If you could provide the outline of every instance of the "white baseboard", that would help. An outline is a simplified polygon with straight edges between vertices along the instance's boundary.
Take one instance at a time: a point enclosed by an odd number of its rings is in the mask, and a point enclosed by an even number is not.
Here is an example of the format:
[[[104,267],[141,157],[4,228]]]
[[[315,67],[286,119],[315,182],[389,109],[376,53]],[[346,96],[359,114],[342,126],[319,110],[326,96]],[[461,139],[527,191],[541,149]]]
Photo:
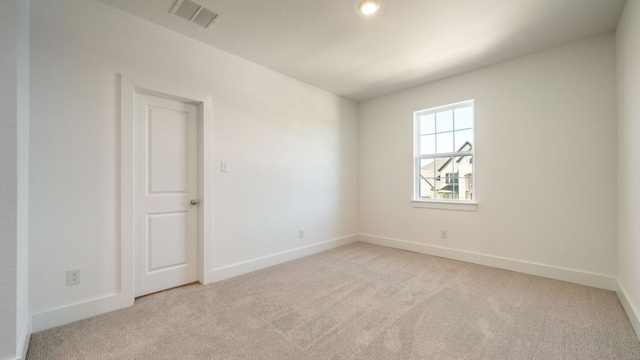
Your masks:
[[[77,321],[91,317],[120,309],[122,307],[120,294],[113,294],[104,297],[87,301],[77,303],[46,311],[32,315],[32,322],[33,332],[38,332]]]
[[[611,276],[505,258],[484,254],[465,251],[363,234],[361,235],[351,235],[271,255],[224,267],[211,270],[211,281],[215,282],[251,272],[321,252],[358,241],[442,257],[498,268],[611,290],[617,291],[621,302],[637,334],[640,334],[639,312],[629,301],[625,289]],[[104,297],[65,306],[36,314],[32,314],[29,325],[25,331],[22,351],[26,352],[30,334],[123,308],[122,294],[113,294]]]
[[[618,281],[617,284],[618,288],[616,292],[622,306],[625,311],[638,338],[640,341],[640,312],[634,305],[630,300],[628,293],[623,285]]]
[[[365,234],[361,234],[358,239],[363,242],[421,253],[477,264],[544,277],[613,291],[617,290],[617,283],[615,277],[606,275],[552,266],[508,258],[430,245],[395,239],[381,237]]]
[[[326,241],[295,249],[263,257],[232,265],[211,270],[211,278],[212,282],[216,282],[255,271],[282,263],[324,251],[341,246],[356,242],[358,239],[358,235],[351,235],[340,238]]]
[[[116,310],[127,306],[127,302],[123,300],[123,294],[113,294],[99,298],[77,303],[38,313],[32,314],[29,335],[33,332],[38,332]],[[322,242],[276,254],[217,269],[211,270],[211,280],[214,282],[233,277],[306,256],[358,241],[356,234],[344,237]]]

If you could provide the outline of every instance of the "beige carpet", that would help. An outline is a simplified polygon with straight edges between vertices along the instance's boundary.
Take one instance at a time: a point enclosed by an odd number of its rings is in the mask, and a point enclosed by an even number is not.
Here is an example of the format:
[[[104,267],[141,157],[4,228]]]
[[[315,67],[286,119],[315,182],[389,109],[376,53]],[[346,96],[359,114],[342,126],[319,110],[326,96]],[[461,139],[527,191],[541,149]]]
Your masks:
[[[31,338],[28,360],[81,359],[368,359],[640,359],[640,344],[614,292],[362,243],[357,243],[208,286],[192,285],[141,298],[132,307],[35,334]]]

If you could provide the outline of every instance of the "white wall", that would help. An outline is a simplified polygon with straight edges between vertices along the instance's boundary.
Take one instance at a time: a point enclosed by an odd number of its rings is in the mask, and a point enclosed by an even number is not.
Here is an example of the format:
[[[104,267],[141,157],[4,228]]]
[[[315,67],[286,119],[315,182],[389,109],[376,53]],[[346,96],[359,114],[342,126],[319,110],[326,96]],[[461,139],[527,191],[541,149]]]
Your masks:
[[[616,33],[617,48],[618,112],[618,176],[619,190],[618,203],[619,225],[618,256],[618,279],[623,295],[621,299],[634,326],[640,337],[640,240],[640,198],[640,162],[640,100],[640,0],[628,0]]]
[[[0,359],[12,359],[22,356],[22,350],[29,333],[28,284],[28,147],[29,125],[29,0],[13,0],[0,2],[0,48],[3,54],[0,58],[0,107],[2,111],[0,127],[0,205],[0,325]]]
[[[16,353],[16,318],[17,279],[17,153],[18,120],[17,116],[17,33],[18,29],[17,12],[17,3],[13,1],[2,1],[0,5],[0,48],[3,54],[0,58],[0,169],[2,176],[0,176],[0,325],[0,359],[6,359],[13,358]]]
[[[18,12],[17,63],[17,107],[18,123],[17,134],[18,138],[17,149],[17,182],[17,289],[17,304],[16,313],[17,319],[16,338],[17,356],[25,356],[31,330],[30,324],[28,288],[29,284],[28,267],[29,269],[28,246],[29,170],[29,160],[30,94],[30,67],[29,16],[30,0],[18,0]]]
[[[397,245],[472,261],[600,286],[613,287],[616,270],[616,115],[615,58],[614,35],[608,34],[546,51],[361,103],[359,109],[359,205],[360,231],[366,239],[392,245]],[[475,98],[476,128],[476,191],[479,207],[477,212],[412,208],[413,160],[412,115],[413,111]],[[440,240],[439,230],[448,230],[448,240]]]
[[[119,292],[119,90],[118,73],[155,80],[189,90],[212,95],[214,114],[214,209],[212,249],[213,268],[219,268],[357,233],[357,177],[357,108],[355,103],[281,75],[95,1],[63,1],[33,0],[31,10],[31,90],[30,287],[31,312],[35,314]],[[82,269],[82,285],[65,287],[65,271],[74,268]],[[229,163],[229,173],[220,173],[218,164],[222,159]],[[298,229],[305,229],[305,239],[298,239]]]

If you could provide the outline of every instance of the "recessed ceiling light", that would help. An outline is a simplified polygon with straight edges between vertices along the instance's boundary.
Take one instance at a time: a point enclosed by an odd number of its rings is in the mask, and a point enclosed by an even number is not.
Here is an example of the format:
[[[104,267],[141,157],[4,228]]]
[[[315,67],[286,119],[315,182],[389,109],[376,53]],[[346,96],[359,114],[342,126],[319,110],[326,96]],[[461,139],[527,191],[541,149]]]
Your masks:
[[[358,7],[361,12],[366,15],[370,15],[374,13],[379,9],[380,5],[378,1],[374,0],[365,0],[360,3]]]

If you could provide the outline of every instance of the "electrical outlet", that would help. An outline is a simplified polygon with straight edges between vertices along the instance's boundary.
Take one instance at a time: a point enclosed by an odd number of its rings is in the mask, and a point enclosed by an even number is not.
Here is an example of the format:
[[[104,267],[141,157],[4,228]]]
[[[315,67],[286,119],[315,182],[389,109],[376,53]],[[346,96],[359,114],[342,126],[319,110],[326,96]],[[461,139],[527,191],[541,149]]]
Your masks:
[[[448,231],[446,230],[441,230],[440,237],[442,239],[448,239]]]
[[[80,268],[75,270],[68,270],[67,273],[67,286],[80,284],[81,282],[81,272]]]
[[[225,161],[221,161],[220,164],[220,171],[223,172],[228,172],[228,163]]]
[[[301,229],[299,231],[299,239],[303,239],[304,237],[304,231],[305,230]]]

